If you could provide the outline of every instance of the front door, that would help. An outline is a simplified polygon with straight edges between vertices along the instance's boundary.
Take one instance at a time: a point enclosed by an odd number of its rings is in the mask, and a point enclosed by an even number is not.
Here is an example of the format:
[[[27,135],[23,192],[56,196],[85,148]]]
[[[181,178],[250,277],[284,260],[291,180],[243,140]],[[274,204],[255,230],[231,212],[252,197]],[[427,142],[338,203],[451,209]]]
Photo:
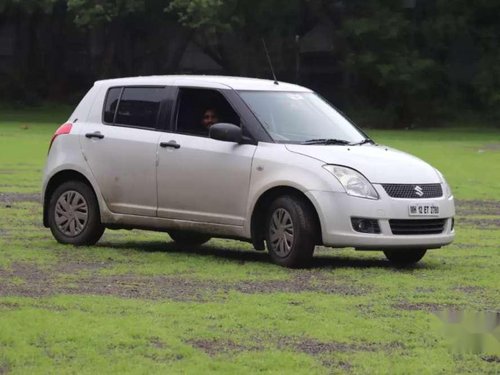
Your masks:
[[[245,220],[252,162],[256,147],[252,145],[242,145],[208,138],[208,117],[216,117],[216,122],[229,122],[239,125],[240,121],[236,113],[220,93],[214,90],[200,89],[180,89],[176,126],[173,133],[163,133],[160,140],[161,147],[158,152],[159,163],[157,172],[158,190],[158,216],[162,217],[201,222],[242,226]]]

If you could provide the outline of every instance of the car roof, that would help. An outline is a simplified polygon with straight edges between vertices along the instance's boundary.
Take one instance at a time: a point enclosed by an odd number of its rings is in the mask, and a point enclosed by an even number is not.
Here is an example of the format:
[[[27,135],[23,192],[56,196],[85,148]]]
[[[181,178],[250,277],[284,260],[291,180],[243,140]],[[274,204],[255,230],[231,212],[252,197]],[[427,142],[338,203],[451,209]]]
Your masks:
[[[102,80],[94,82],[97,85],[105,85],[110,87],[114,86],[143,85],[147,86],[152,85],[171,85],[189,87],[213,88],[222,89],[247,90],[252,91],[275,91],[298,92],[311,92],[311,90],[298,85],[282,82],[274,83],[276,81],[244,77],[224,76],[196,75],[166,75],[164,76],[144,76],[121,78]]]

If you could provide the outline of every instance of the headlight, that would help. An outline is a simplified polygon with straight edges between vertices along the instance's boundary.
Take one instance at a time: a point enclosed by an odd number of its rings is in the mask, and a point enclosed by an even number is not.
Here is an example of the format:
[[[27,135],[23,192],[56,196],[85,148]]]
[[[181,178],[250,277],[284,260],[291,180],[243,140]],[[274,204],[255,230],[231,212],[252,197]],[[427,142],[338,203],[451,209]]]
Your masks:
[[[348,195],[365,198],[372,199],[379,199],[378,193],[376,192],[374,188],[368,180],[362,175],[358,172],[352,169],[346,167],[333,165],[324,165],[323,167],[335,176],[339,181],[342,185],[346,191]]]
[[[443,188],[445,196],[448,198],[452,197],[452,193],[451,188],[444,177],[442,173],[436,169],[435,170],[439,176],[443,185]]]
[[[443,178],[443,183],[445,195],[448,199],[449,198],[452,196],[452,192],[450,187],[448,183]]]

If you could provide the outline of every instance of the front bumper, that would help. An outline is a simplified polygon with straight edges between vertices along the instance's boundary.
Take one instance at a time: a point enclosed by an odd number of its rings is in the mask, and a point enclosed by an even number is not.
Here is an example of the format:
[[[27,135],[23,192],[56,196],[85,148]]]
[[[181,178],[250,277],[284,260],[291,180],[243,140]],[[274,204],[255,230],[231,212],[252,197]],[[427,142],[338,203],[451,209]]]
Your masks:
[[[438,248],[452,242],[455,234],[452,225],[452,219],[455,214],[454,202],[453,197],[446,197],[423,199],[422,200],[394,198],[389,197],[381,185],[373,184],[380,197],[379,201],[349,196],[343,192],[310,191],[306,194],[316,207],[321,224],[323,245],[333,247],[354,247],[360,250],[373,250],[415,248],[423,248],[427,249]],[[393,235],[389,222],[392,219],[405,219],[409,220],[424,219],[446,219],[442,234]],[[440,211],[439,216],[425,217],[415,217],[409,215],[409,203],[433,203],[439,205]],[[351,217],[359,217],[377,220],[380,227],[380,234],[361,233],[354,230],[351,223]]]

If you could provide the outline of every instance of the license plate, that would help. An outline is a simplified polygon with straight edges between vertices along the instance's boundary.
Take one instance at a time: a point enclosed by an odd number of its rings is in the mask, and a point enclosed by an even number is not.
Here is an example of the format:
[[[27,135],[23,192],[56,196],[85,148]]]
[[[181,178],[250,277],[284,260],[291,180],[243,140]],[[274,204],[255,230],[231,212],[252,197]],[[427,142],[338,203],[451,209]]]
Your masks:
[[[409,207],[409,216],[438,216],[439,214],[439,206],[435,204],[416,203],[414,204],[410,204]]]

